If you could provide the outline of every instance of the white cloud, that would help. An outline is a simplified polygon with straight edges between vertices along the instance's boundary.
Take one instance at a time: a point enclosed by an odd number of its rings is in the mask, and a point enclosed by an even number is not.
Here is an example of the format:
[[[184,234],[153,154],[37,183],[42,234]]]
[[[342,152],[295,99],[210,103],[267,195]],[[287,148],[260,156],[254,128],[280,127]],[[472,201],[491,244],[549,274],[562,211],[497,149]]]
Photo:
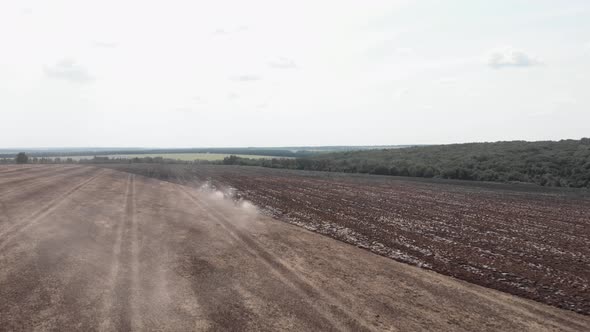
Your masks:
[[[226,34],[242,32],[246,31],[249,29],[248,26],[244,25],[241,25],[236,27],[230,28],[218,28],[212,33],[215,35],[226,35]]]
[[[414,55],[415,52],[414,49],[406,47],[397,47],[393,49],[393,51],[394,53],[402,56],[409,56]]]
[[[204,98],[197,96],[196,96],[191,99],[197,104],[206,104],[206,100]]]
[[[102,41],[97,41],[93,42],[93,44],[95,47],[102,48],[116,48],[119,46],[118,43],[114,42]]]
[[[76,83],[86,83],[90,82],[94,80],[94,78],[88,71],[85,67],[76,63],[75,60],[66,58],[59,61],[53,65],[44,67],[44,72],[47,77],[58,79],[62,79],[68,81]]]
[[[283,57],[279,57],[277,58],[272,60],[268,62],[268,65],[273,68],[288,69],[297,68],[297,66],[294,60]]]
[[[227,99],[231,101],[239,99],[239,95],[238,94],[234,92],[230,92],[227,97]]]
[[[541,64],[540,60],[535,57],[530,55],[523,51],[510,47],[503,47],[492,50],[487,56],[486,61],[489,66],[496,69],[515,67],[528,67]]]
[[[261,79],[261,77],[256,75],[248,74],[244,75],[240,75],[231,77],[230,79],[234,81],[242,82],[257,81]]]
[[[393,93],[393,96],[395,100],[399,100],[403,98],[409,91],[409,89],[407,88],[401,88]]]
[[[174,109],[175,112],[182,113],[192,113],[193,111],[193,109],[189,107],[178,107]]]
[[[570,94],[566,93],[562,93],[555,96],[552,100],[553,104],[564,106],[573,105],[577,103],[577,99]]]
[[[395,39],[388,39],[388,40],[376,42],[374,45],[368,47],[367,53],[372,56],[383,57],[387,57],[394,56],[398,58],[410,58],[416,55],[416,51],[411,47],[407,47],[399,46],[399,42]]]
[[[458,83],[459,81],[460,80],[456,77],[448,76],[450,77],[443,77],[439,79],[438,78],[438,83],[442,85],[453,85]]]

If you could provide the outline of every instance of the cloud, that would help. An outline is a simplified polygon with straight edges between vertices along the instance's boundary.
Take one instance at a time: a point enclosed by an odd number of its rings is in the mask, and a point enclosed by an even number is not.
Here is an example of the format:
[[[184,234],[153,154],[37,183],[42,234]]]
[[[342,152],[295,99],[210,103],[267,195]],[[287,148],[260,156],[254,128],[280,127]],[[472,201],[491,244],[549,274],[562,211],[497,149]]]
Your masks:
[[[290,69],[297,68],[297,66],[295,62],[291,59],[290,59],[283,57],[279,57],[277,58],[272,60],[268,62],[268,65],[273,68],[284,69]]]
[[[231,101],[236,100],[240,97],[239,96],[238,94],[234,92],[230,92],[227,97],[227,99]]]
[[[93,46],[100,48],[116,48],[119,46],[118,43],[114,42],[98,41],[94,41],[93,44]]]
[[[557,95],[553,98],[552,103],[556,105],[566,106],[575,105],[577,102],[576,97],[575,99],[572,95],[565,93],[563,94]]]
[[[528,54],[523,51],[515,49],[511,47],[504,47],[492,50],[487,56],[486,61],[489,66],[495,69],[498,69],[514,67],[528,67],[538,65],[542,63],[536,58]]]
[[[412,57],[416,55],[416,52],[413,48],[401,46],[400,47],[396,39],[389,39],[380,41],[373,44],[368,47],[366,52],[369,56],[378,57],[387,57],[408,58]]]
[[[49,66],[44,66],[44,72],[47,77],[64,80],[75,83],[86,83],[90,82],[94,80],[94,78],[88,71],[84,66],[77,64],[74,60],[66,58],[57,62],[56,64]]]
[[[231,77],[230,79],[234,81],[243,82],[256,81],[261,79],[261,77],[256,75],[253,75],[247,74],[245,75],[240,75]]]
[[[459,79],[457,77],[453,77],[452,76],[448,77],[443,77],[439,79],[438,78],[438,83],[442,85],[453,85],[457,83],[458,83]]]
[[[399,100],[403,98],[408,93],[409,89],[407,88],[401,88],[393,93],[393,96],[395,100]]]
[[[206,100],[201,97],[197,96],[195,96],[191,99],[197,104],[206,104]]]
[[[401,56],[411,56],[415,54],[415,53],[414,49],[406,47],[397,47],[392,50],[392,52]]]
[[[189,107],[178,107],[174,109],[175,112],[182,113],[192,113],[193,111],[193,109]]]
[[[215,35],[224,35],[232,33],[236,33],[246,31],[249,29],[248,26],[242,25],[239,26],[231,28],[218,28],[212,33]]]

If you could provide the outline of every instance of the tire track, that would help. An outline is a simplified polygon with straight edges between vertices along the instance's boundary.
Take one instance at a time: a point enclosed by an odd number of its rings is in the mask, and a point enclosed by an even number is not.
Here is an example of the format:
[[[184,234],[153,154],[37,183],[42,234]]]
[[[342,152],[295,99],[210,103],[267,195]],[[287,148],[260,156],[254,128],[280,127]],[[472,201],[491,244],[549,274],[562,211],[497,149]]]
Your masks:
[[[18,174],[14,176],[8,176],[0,178],[1,179],[7,179],[7,181],[0,182],[0,186],[2,187],[20,183],[28,183],[34,181],[47,175],[47,174],[62,173],[66,172],[73,168],[78,168],[76,167],[49,167],[43,168],[36,169],[32,172],[28,172],[24,174]]]
[[[0,170],[0,175],[1,175],[9,173],[18,172],[33,169],[41,168],[44,166],[40,166],[41,165],[37,166],[25,167],[19,168],[17,167],[5,169]]]
[[[101,329],[104,331],[116,330],[123,331],[142,330],[143,325],[140,318],[138,307],[139,296],[140,292],[139,287],[139,265],[138,252],[139,250],[138,243],[135,194],[135,175],[131,174],[128,179],[125,202],[125,213],[123,222],[119,225],[114,251],[117,257],[114,261],[112,285],[109,296],[105,299],[107,306]]]
[[[132,326],[135,330],[139,331],[143,330],[143,326],[139,311],[138,304],[141,293],[139,279],[139,252],[138,223],[136,212],[136,196],[135,175],[132,175],[131,180],[131,249],[130,247],[131,254],[131,279],[132,283],[131,288],[131,297],[129,300],[132,317],[131,318]]]
[[[116,330],[111,318],[111,313],[115,304],[114,303],[114,293],[121,263],[121,253],[124,228],[128,217],[127,214],[130,197],[131,187],[131,181],[132,175],[130,174],[127,178],[126,189],[124,199],[124,209],[125,213],[121,221],[117,225],[115,242],[113,246],[112,260],[108,283],[108,291],[104,298],[101,321],[99,323],[99,331],[109,331]]]
[[[4,249],[8,243],[9,243],[20,234],[27,229],[43,220],[43,219],[49,215],[64,203],[73,194],[97,178],[104,173],[104,170],[99,170],[95,175],[88,179],[86,179],[81,182],[57,197],[43,207],[26,218],[22,218],[21,222],[17,222],[9,227],[4,232],[0,233],[0,250]]]
[[[0,164],[0,176],[8,176],[17,175],[16,173],[27,171],[36,171],[34,170],[40,171],[45,169],[72,166],[78,166],[75,164],[58,164],[38,165],[26,167],[9,167],[5,164]],[[17,166],[13,164],[12,166]]]
[[[1,169],[0,171],[0,176],[9,178],[14,176],[18,176],[20,173],[18,172],[22,172],[28,170],[34,170],[39,167],[29,167],[27,168],[23,168],[5,169]]]
[[[30,189],[33,189],[41,187],[46,184],[52,183],[54,179],[59,178],[66,176],[73,175],[78,175],[84,173],[85,168],[74,168],[74,172],[67,172],[73,169],[69,169],[58,171],[53,175],[46,177],[39,181],[26,181],[26,183],[33,182],[27,185],[27,184],[20,186],[15,186],[15,188],[0,193],[0,200],[12,194],[18,193],[25,192]],[[38,178],[36,176],[35,180]]]
[[[326,302],[330,304],[330,308],[336,315],[325,308],[314,302],[310,302],[310,305],[337,330],[344,331],[350,330],[361,331],[371,331],[375,329],[362,321],[361,318],[338,306],[340,302],[336,299],[310,284],[297,274],[298,273],[289,267],[280,259],[259,245],[256,241],[233,225],[228,217],[209,206],[209,204],[197,198],[188,190],[183,186],[178,186],[197,206],[205,211],[209,217],[222,227],[233,239],[243,244],[248,251],[255,256],[265,265],[286,285],[306,295],[309,299],[317,298],[327,300]]]
[[[13,184],[20,182],[29,182],[34,179],[42,177],[47,174],[58,171],[64,168],[50,167],[45,168],[40,168],[31,170],[26,172],[10,173],[0,173],[0,188],[9,188]]]
[[[5,202],[2,200],[0,200],[0,208],[1,212],[0,217],[0,223],[2,223],[4,222],[12,219],[7,207],[6,206]]]

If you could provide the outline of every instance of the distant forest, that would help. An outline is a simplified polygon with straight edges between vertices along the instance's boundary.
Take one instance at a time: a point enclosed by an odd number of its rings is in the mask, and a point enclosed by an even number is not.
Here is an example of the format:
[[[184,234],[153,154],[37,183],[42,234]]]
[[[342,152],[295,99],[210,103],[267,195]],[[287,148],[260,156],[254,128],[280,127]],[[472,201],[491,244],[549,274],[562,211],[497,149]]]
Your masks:
[[[14,158],[15,154],[19,152],[25,152],[29,157],[46,158],[85,156],[131,155],[154,154],[202,153],[228,154],[241,155],[252,155],[276,157],[280,158],[287,157],[291,158],[300,157],[308,157],[320,153],[350,151],[387,148],[401,148],[408,147],[408,145],[392,145],[390,146],[324,146],[276,147],[239,147],[217,148],[170,148],[166,149],[162,148],[61,148],[35,149],[36,148],[23,149],[0,149],[0,158]]]
[[[89,149],[54,149],[45,151],[41,150],[33,150],[29,151],[23,150],[28,156],[42,158],[69,157],[91,155],[97,156],[116,155],[151,154],[191,153],[206,153],[229,154],[258,155],[280,157],[300,157],[313,155],[314,152],[306,150],[291,150],[284,148],[185,148],[163,149],[138,149],[134,148],[124,149],[111,149],[103,148],[95,150]],[[0,151],[0,158],[10,158],[15,156],[13,151]]]
[[[534,142],[518,141],[419,146],[400,148],[368,149],[352,151],[340,150],[331,152],[292,151],[268,148],[236,148],[214,149],[216,153],[223,152],[227,154],[239,153],[277,156],[271,159],[259,159],[247,158],[231,155],[220,161],[183,161],[159,157],[111,158],[105,156],[92,159],[76,161],[65,156],[49,158],[32,153],[26,163],[187,163],[239,165],[307,170],[417,177],[484,181],[533,183],[543,186],[585,188],[590,188],[590,137],[577,140],[545,141]],[[6,154],[11,158],[0,159],[0,163],[15,163],[15,154]],[[184,152],[194,152],[213,149],[175,149],[173,153]],[[162,150],[143,150],[144,153],[158,151],[162,154]]]
[[[546,186],[590,188],[590,137],[578,140],[544,141],[535,142],[517,141],[486,143],[473,143],[429,146],[411,147],[399,149],[383,149],[327,153],[287,160],[287,159],[258,160],[229,157],[223,161],[227,164],[254,165],[270,167],[309,170],[387,175],[484,181],[533,183]]]

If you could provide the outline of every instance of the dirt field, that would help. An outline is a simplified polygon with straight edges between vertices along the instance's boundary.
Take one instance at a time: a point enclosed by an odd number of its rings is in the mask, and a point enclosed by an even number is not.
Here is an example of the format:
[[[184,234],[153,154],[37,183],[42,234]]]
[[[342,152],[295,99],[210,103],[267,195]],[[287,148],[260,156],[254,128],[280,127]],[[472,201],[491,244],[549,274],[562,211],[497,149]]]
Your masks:
[[[132,174],[86,166],[1,166],[0,174],[0,330],[28,331],[197,330],[230,330],[415,331],[426,330],[449,331],[535,331],[550,330],[581,331],[590,327],[590,317],[523,299],[397,262],[341,242],[262,215],[248,202],[235,204],[216,191],[205,191]]]
[[[536,186],[418,179],[316,172],[304,172],[252,167],[210,166],[191,167],[172,165],[156,167],[152,165],[133,165],[131,171],[197,186],[208,183],[223,190],[235,198],[241,197],[253,202],[271,216],[370,250],[376,253],[474,283],[588,315],[590,311],[590,195],[588,191],[549,189]]]

